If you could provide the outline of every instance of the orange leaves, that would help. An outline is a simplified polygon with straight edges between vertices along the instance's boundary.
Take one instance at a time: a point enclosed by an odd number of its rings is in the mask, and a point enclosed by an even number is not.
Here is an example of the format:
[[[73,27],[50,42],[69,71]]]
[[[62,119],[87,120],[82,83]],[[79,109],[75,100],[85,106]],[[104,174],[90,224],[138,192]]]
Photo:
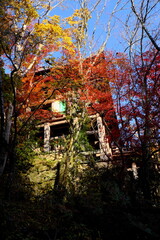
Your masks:
[[[115,111],[112,98],[110,83],[114,83],[117,84],[118,80],[116,79],[120,76],[127,74],[122,68],[122,61],[119,56],[118,60],[114,59],[112,53],[101,53],[101,54],[89,57],[86,59],[80,60],[76,58],[63,59],[60,61],[55,62],[53,67],[49,69],[42,69],[34,74],[32,73],[28,74],[23,80],[23,84],[19,90],[19,101],[23,102],[24,110],[29,106],[33,112],[37,105],[40,109],[36,110],[34,115],[36,120],[49,120],[55,117],[55,113],[51,113],[51,109],[42,109],[48,105],[43,102],[47,99],[51,104],[51,99],[63,100],[69,103],[68,107],[72,105],[72,100],[76,103],[79,109],[85,107],[89,114],[94,114],[98,113],[103,116],[109,125],[112,123],[115,127],[113,133],[117,136],[119,135],[117,125],[117,121],[115,117]],[[25,110],[22,114],[26,115]]]

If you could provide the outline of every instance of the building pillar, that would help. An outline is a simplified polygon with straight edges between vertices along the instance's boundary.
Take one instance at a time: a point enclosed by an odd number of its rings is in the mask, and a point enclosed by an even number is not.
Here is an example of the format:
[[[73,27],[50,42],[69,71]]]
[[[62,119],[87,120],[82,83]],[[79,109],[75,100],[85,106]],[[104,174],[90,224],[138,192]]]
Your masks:
[[[50,150],[50,124],[49,123],[45,123],[44,126],[44,150],[45,152],[49,152]]]
[[[109,159],[107,158],[112,156],[112,152],[109,144],[108,138],[106,138],[106,134],[105,127],[102,121],[102,117],[99,116],[99,114],[97,114],[97,119],[98,135],[99,140],[100,152],[100,158],[103,162],[104,161]]]

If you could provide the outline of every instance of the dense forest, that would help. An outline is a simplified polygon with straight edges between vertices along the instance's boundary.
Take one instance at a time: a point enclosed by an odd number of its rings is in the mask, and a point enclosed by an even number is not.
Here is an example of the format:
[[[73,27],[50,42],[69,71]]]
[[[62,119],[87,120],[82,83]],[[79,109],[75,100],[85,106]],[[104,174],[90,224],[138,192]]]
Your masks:
[[[101,18],[105,13],[110,1],[96,0],[75,0],[71,9],[71,1],[29,0],[1,0],[0,5],[0,233],[0,240],[71,240],[144,239],[149,240],[160,239],[160,108],[160,73],[159,16],[160,4],[158,0],[128,0],[119,0],[115,2],[107,20],[102,25]],[[108,39],[112,37],[112,29],[120,23],[124,32],[123,37],[124,49],[120,52],[110,50],[107,45]],[[95,41],[101,25],[105,26],[102,44]],[[69,8],[69,16],[65,17],[58,14],[60,10],[64,11]],[[123,19],[118,18],[124,13]]]

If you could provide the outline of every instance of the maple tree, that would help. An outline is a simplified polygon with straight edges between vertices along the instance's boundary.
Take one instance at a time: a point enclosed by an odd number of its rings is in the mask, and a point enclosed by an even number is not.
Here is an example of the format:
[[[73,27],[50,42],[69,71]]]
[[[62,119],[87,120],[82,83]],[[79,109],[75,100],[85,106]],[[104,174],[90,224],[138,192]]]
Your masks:
[[[50,71],[47,76],[38,76],[36,77],[30,73],[24,77],[22,86],[18,95],[18,100],[26,99],[22,102],[24,107],[20,109],[21,113],[21,117],[26,117],[28,114],[29,118],[33,116],[38,119],[52,119],[55,115],[49,111],[42,109],[44,101],[59,94],[59,98],[64,98],[70,104],[69,113],[70,123],[73,122],[72,131],[70,142],[70,146],[67,151],[65,159],[66,165],[69,157],[73,163],[73,159],[76,154],[74,144],[80,136],[80,132],[83,127],[83,123],[85,123],[85,117],[88,112],[85,110],[89,109],[89,113],[98,113],[107,119],[107,123],[111,132],[109,135],[110,143],[116,135],[117,135],[116,139],[119,138],[118,128],[109,85],[109,80],[105,80],[108,76],[105,69],[109,72],[110,65],[106,67],[106,62],[101,55],[104,48],[104,45],[94,57],[87,57],[86,61],[84,55],[84,46],[86,45],[87,33],[87,23],[91,16],[90,15],[91,11],[87,7],[87,1],[80,1],[80,9],[76,10],[71,17],[69,17],[65,20],[70,27],[66,31],[71,33],[75,46],[75,50],[68,48],[63,48],[63,53],[66,58],[66,62],[62,60],[60,69],[55,65],[55,61],[52,61],[52,58],[48,59]],[[36,34],[40,37],[45,37],[40,23],[36,27]],[[39,103],[39,107],[35,109],[36,111],[26,113],[25,110],[27,106],[35,106]],[[115,127],[111,131],[112,120],[115,124]],[[80,120],[76,123],[72,120],[76,117]],[[56,82],[62,84],[56,88]],[[47,43],[50,48],[50,39]],[[53,21],[59,21],[58,17]],[[63,39],[70,41],[67,37]],[[97,2],[94,7],[95,9],[98,3]],[[63,94],[67,92],[72,94]],[[98,78],[96,82],[94,78]],[[87,106],[89,102],[90,107]],[[46,75],[44,69],[44,75]],[[44,23],[46,23],[45,19]]]
[[[67,102],[67,118],[70,124],[70,132],[71,132],[69,141],[64,159],[66,159],[65,164],[73,166],[75,161],[74,157],[77,157],[77,142],[80,136],[86,121],[86,116],[88,115],[99,114],[104,119],[107,126],[107,136],[110,145],[113,141],[119,144],[120,140],[120,135],[118,127],[118,123],[115,115],[115,111],[111,92],[110,83],[116,81],[118,75],[128,76],[126,72],[123,68],[124,60],[127,61],[123,55],[119,59],[119,63],[111,52],[104,52],[96,56],[90,57],[79,62],[79,56],[74,59],[67,59],[68,62],[65,65],[62,61],[60,66],[58,65],[50,68],[46,74],[42,71],[44,81],[40,82],[39,86],[36,91],[36,82],[39,77],[40,76],[34,77],[35,83],[35,89],[31,92],[30,97],[35,106],[39,100],[38,95],[40,91],[41,95],[41,102],[43,98],[43,89],[48,95],[51,89],[52,91],[57,84],[59,88],[52,96],[54,98],[63,100]],[[50,114],[50,120],[49,119],[49,115],[46,115],[49,122],[55,115],[56,114],[46,110],[44,112]],[[36,116],[44,120],[44,114],[42,114],[42,109],[39,109]],[[83,142],[78,144],[80,147]],[[45,100],[47,95],[45,95],[44,95]],[[81,69],[79,66],[81,62]],[[23,81],[28,84],[26,80]],[[40,86],[41,92],[39,89]]]
[[[34,74],[36,65],[50,52],[56,51],[61,48],[65,48],[68,52],[73,50],[72,43],[69,32],[61,26],[61,21],[58,16],[48,17],[47,15],[49,10],[50,10],[54,7],[49,4],[40,1],[35,3],[34,1],[18,1],[14,0],[9,2],[5,1],[2,2],[1,17],[1,31],[0,29],[1,42],[0,47],[2,64],[9,73],[10,81],[9,80],[10,97],[4,99],[3,92],[3,88],[1,87],[1,135],[3,139],[1,147],[2,148],[1,155],[1,173],[3,173],[8,154],[6,147],[11,139],[11,149],[15,148],[17,133],[17,120],[18,116],[17,107],[17,89],[21,83],[21,78],[27,75],[30,71]],[[3,85],[7,84],[5,80],[1,77],[0,81]],[[10,136],[12,123],[13,123],[12,136]],[[6,114],[6,119],[2,116]],[[40,11],[41,15],[38,15]]]
[[[121,122],[127,125],[124,134],[124,137],[126,132],[129,140],[125,143],[136,148],[135,152],[141,152],[141,156],[139,160],[140,170],[141,174],[140,178],[142,190],[144,197],[149,200],[151,199],[151,192],[155,187],[152,183],[152,177],[151,171],[156,171],[156,164],[159,160],[159,110],[158,106],[159,98],[159,51],[160,49],[158,44],[159,32],[158,22],[159,16],[159,1],[152,1],[148,0],[138,1],[131,0],[130,3],[131,10],[125,23],[126,30],[125,33],[125,37],[127,44],[126,50],[129,50],[129,59],[132,70],[129,81],[126,88],[121,88],[126,90],[122,96],[126,95],[125,101],[123,101],[122,112],[124,116]]]
[[[160,85],[159,70],[160,72],[159,63],[159,52],[155,51],[148,51],[144,53],[143,52],[142,56],[135,58],[135,74],[132,80],[132,84],[134,91],[133,91],[129,102],[131,106],[131,110],[134,121],[135,131],[137,134],[136,141],[136,145],[139,145],[142,153],[142,185],[144,186],[143,191],[146,197],[150,199],[150,180],[151,176],[149,173],[149,171],[152,167],[153,162],[158,160],[159,158],[157,154],[160,151],[159,146],[159,93]]]
[[[23,82],[18,93],[17,99],[20,103],[20,118],[25,119],[33,115],[32,119],[38,119],[42,121],[49,121],[58,116],[60,116],[60,113],[56,113],[49,110],[44,110],[44,102],[48,99],[53,98],[65,101],[67,104],[67,118],[70,123],[71,131],[70,138],[71,136],[70,143],[66,153],[67,164],[71,161],[74,162],[74,158],[77,154],[77,143],[74,148],[74,145],[78,139],[85,124],[87,115],[96,114],[100,114],[106,120],[112,133],[107,135],[110,137],[110,143],[113,139],[113,134],[115,139],[119,137],[117,122],[115,115],[115,111],[113,106],[113,102],[109,85],[110,77],[113,70],[110,65],[109,55],[111,60],[111,54],[101,53],[100,55],[84,59],[80,68],[79,56],[74,59],[68,59],[68,55],[66,64],[64,59],[49,69],[40,71],[33,75],[27,75],[23,78]],[[30,107],[30,110],[26,112],[27,107]],[[36,113],[32,108],[36,107]]]
[[[153,166],[155,161],[159,159],[158,155],[159,149],[159,89],[160,85],[159,72],[159,52],[155,50],[151,51],[148,51],[139,56],[134,56],[132,65],[129,60],[125,67],[122,68],[126,72],[123,74],[117,72],[117,79],[111,83],[111,88],[113,93],[114,101],[116,108],[116,112],[119,125],[120,134],[122,142],[122,146],[129,150],[133,153],[139,153],[137,164],[141,167],[142,175],[140,175],[140,181],[142,181],[142,190],[146,198],[149,198],[150,193],[149,186],[149,181],[150,177],[149,171]]]

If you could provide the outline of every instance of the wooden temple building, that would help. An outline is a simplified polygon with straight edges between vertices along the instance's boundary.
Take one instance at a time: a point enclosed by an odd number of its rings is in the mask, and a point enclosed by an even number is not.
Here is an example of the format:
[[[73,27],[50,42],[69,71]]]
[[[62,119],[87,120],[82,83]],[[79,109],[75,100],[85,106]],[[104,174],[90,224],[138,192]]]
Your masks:
[[[109,124],[110,124],[112,130],[116,129],[118,133],[118,122],[113,120],[117,118],[114,109],[113,102],[109,86],[109,82],[103,79],[107,79],[106,74],[107,71],[106,66],[106,61],[103,54],[99,58],[95,60],[95,57],[86,60],[88,65],[88,61],[94,62],[90,72],[89,82],[90,88],[87,92],[89,96],[89,100],[92,104],[94,111],[89,110],[88,115],[92,127],[86,132],[89,144],[93,147],[93,153],[98,160],[104,162],[112,161],[119,162],[123,152],[123,158],[129,159],[133,152],[129,149],[121,148],[120,150],[118,147],[108,134],[106,131],[106,127],[103,121],[105,118],[109,111],[112,117]],[[52,142],[57,142],[54,140],[62,138],[68,134],[69,134],[70,125],[66,115],[67,102],[58,98],[50,98],[41,105],[42,109],[49,109],[50,112],[56,113],[54,117],[48,121],[42,119],[38,125],[39,131],[39,135],[43,140],[43,146],[45,152],[58,151],[59,147],[55,144],[52,144]],[[72,66],[69,66],[67,70],[61,69],[64,75],[63,77],[65,78],[65,74],[69,74],[73,76],[77,74]],[[44,76],[50,74],[50,70],[47,69],[36,73],[38,77]],[[110,105],[110,108],[105,110],[105,106],[106,107],[109,101]],[[88,152],[83,152],[84,155],[91,154]]]

